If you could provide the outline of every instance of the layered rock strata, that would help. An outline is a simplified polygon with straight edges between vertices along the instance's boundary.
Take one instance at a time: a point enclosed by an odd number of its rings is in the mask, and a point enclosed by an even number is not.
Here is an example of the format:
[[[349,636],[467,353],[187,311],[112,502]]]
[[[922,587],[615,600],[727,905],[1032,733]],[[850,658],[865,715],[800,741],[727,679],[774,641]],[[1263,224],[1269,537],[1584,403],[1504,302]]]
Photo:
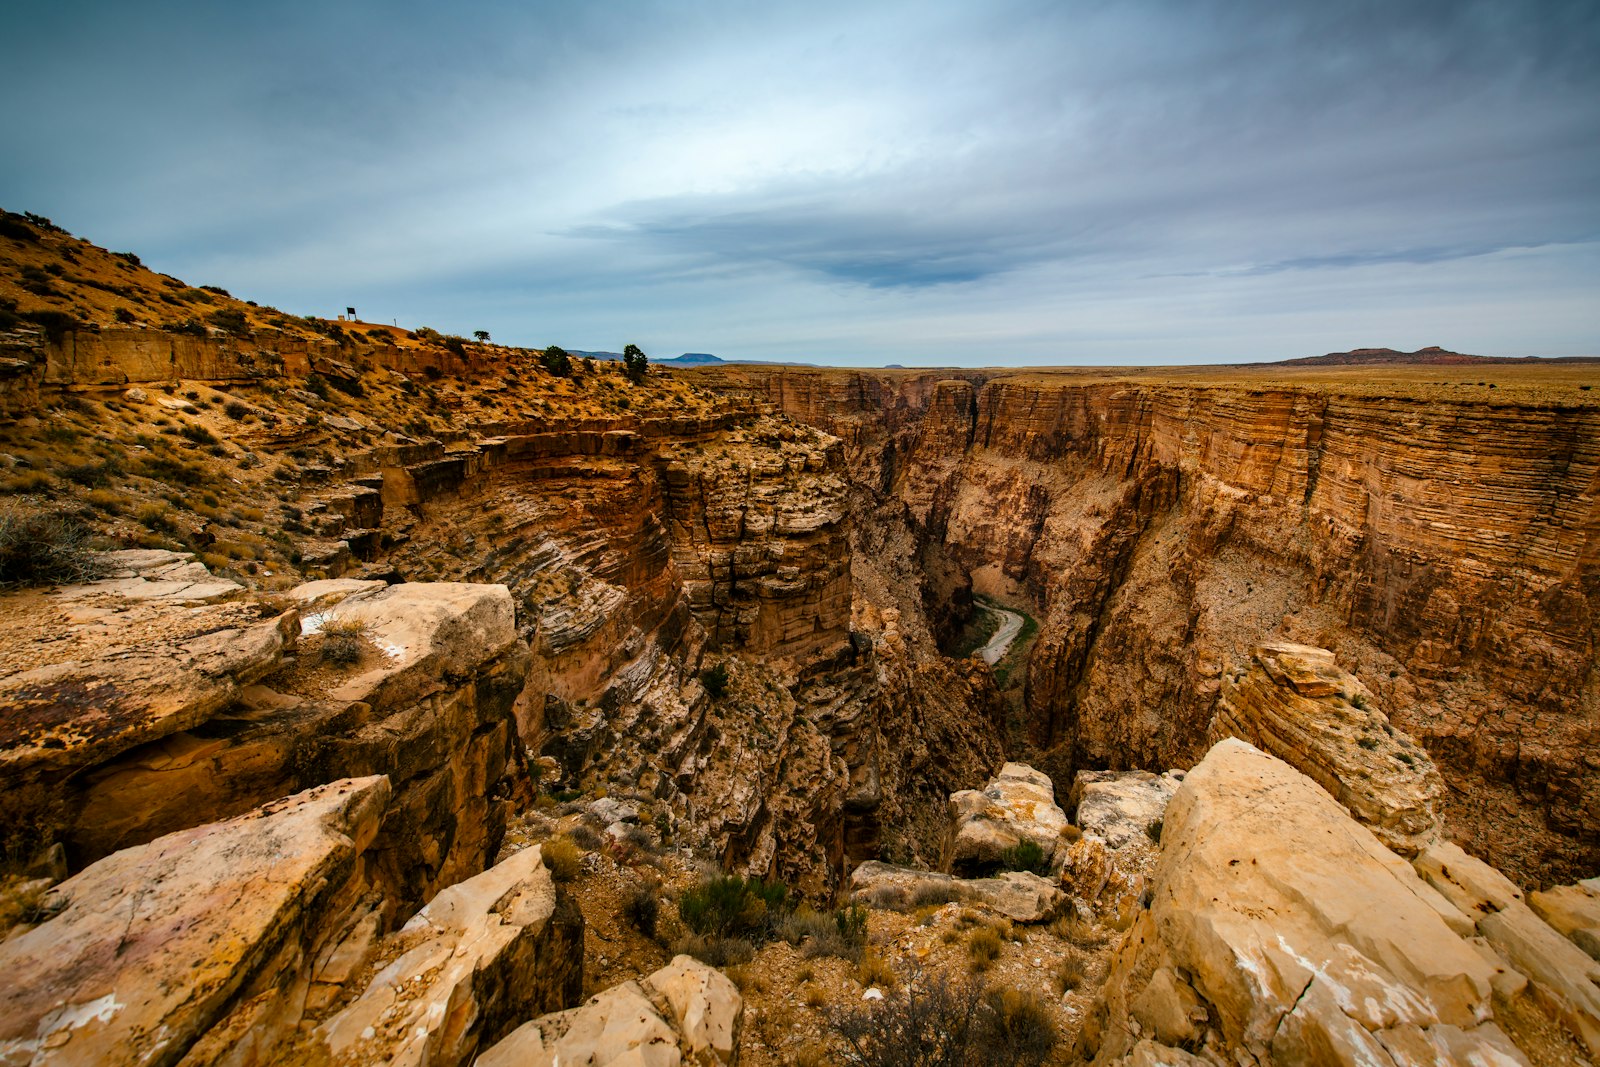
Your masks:
[[[335,1063],[453,1067],[473,1062],[474,1056],[522,1021],[572,1004],[581,996],[583,919],[573,904],[559,895],[537,845],[519,852],[482,873],[443,890],[374,952],[391,959],[352,1002],[320,1025],[308,1045],[326,1047]]]
[[[1180,1048],[1211,1062],[1286,1063],[1546,1062],[1570,1054],[1550,1032],[1517,961],[1495,951],[1512,940],[1475,939],[1493,913],[1475,919],[1458,907],[1468,896],[1440,894],[1309,778],[1240,740],[1221,741],[1186,778],[1167,808],[1152,901],[1123,938],[1099,1003],[1082,1031],[1079,1052],[1096,1063],[1181,1062]],[[1172,1049],[1137,1048],[1141,1039]],[[1578,951],[1546,927],[1545,931],[1572,952]]]
[[[914,532],[935,625],[970,588],[1032,606],[1042,625],[1029,665],[1025,705],[1035,741],[1050,752],[1036,763],[1061,780],[1081,766],[1187,766],[1200,757],[1226,669],[1263,643],[1285,640],[1331,648],[1366,680],[1374,698],[1430,753],[1467,799],[1450,832],[1522,878],[1564,880],[1591,874],[1600,858],[1600,776],[1589,757],[1599,716],[1592,683],[1596,557],[1588,546],[1600,521],[1600,410],[1575,391],[1569,401],[1502,389],[1483,401],[1417,385],[1281,380],[1087,372],[842,372],[800,369],[717,368],[694,377],[731,395],[754,397],[842,437],[854,484],[880,508],[904,513]]]
[[[1284,760],[1323,786],[1387,846],[1404,855],[1416,855],[1440,839],[1444,783],[1431,759],[1411,737],[1393,728],[1368,691],[1354,676],[1339,669],[1331,651],[1302,645],[1275,642],[1256,649],[1249,667],[1227,673],[1210,733],[1213,741],[1236,736]]]

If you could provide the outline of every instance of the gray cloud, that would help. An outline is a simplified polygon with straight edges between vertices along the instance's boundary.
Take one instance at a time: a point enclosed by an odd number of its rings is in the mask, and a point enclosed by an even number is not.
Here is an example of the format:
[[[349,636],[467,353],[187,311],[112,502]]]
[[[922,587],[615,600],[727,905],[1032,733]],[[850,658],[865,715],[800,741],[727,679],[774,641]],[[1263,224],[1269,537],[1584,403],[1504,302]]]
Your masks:
[[[1600,10],[1591,3],[1028,2],[745,5],[732,3],[484,4],[449,10],[422,4],[21,4],[1,85],[15,101],[0,123],[10,151],[0,163],[0,204],[43,213],[99,242],[134,249],[164,269],[302,312],[358,302],[389,317],[528,342],[613,347],[621,333],[672,350],[864,361],[1072,361],[1278,358],[1360,343],[1441,343],[1508,354],[1600,352],[1596,239],[1600,226]]]

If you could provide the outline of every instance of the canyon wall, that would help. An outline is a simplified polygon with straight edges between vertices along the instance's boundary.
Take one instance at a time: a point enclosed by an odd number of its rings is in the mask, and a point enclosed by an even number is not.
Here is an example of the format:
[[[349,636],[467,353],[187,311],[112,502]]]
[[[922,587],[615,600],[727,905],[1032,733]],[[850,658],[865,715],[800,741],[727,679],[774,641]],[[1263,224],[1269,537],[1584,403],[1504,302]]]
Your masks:
[[[697,372],[701,384],[772,404],[843,439],[852,480],[879,514],[903,514],[916,542],[906,554],[923,568],[931,621],[940,624],[940,601],[974,589],[1029,608],[1043,624],[1028,669],[1024,708],[1040,762],[1059,778],[1080,767],[1190,766],[1202,752],[1224,673],[1266,640],[1302,641],[1331,648],[1438,762],[1449,785],[1449,834],[1529,882],[1588,874],[1600,859],[1600,763],[1594,755],[1600,718],[1595,672],[1600,411],[1579,397],[1466,399],[1409,387],[1184,380],[1074,372],[861,372],[739,367]]]

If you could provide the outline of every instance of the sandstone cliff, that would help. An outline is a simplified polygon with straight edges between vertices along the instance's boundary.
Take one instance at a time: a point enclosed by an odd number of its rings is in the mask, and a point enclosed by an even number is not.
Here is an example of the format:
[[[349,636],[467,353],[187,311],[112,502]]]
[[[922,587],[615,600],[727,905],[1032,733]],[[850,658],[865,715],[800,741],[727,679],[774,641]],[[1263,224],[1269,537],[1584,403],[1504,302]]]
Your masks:
[[[879,513],[905,515],[913,543],[904,556],[918,566],[936,629],[969,588],[1032,605],[1043,625],[1027,670],[1026,715],[1045,768],[1059,778],[1080,766],[1187,766],[1200,756],[1226,667],[1266,641],[1288,640],[1328,647],[1351,667],[1400,728],[1418,739],[1457,791],[1445,810],[1449,832],[1521,877],[1537,881],[1586,875],[1600,858],[1600,782],[1591,752],[1600,715],[1593,689],[1600,412],[1574,384],[1560,391],[1516,382],[1480,398],[1427,381],[1297,378],[1290,372],[1220,374],[838,371],[742,368],[695,371],[695,378],[731,395],[756,397],[842,437],[852,478]]]

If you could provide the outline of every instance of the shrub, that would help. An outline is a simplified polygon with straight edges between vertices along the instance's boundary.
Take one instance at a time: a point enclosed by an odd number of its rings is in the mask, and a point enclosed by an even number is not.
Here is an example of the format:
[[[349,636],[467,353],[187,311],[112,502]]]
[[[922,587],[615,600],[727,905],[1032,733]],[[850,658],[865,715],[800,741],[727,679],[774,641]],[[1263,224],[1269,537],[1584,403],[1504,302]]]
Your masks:
[[[969,937],[966,946],[969,963],[974,970],[984,970],[998,958],[1003,946],[1002,939],[996,931],[988,927],[983,927],[974,930]]]
[[[653,879],[648,879],[636,887],[625,899],[622,908],[623,915],[629,923],[647,937],[655,937],[660,904],[660,884]]]
[[[729,938],[689,933],[674,940],[670,948],[674,954],[687,954],[711,966],[724,967],[746,963],[753,959],[755,946],[750,940],[742,938]]]
[[[465,339],[454,335],[446,335],[443,340],[443,346],[449,351],[461,358],[465,358],[466,354],[465,343]]]
[[[817,939],[835,933],[835,926],[830,916],[816,911],[806,904],[802,904],[782,917],[774,927],[775,935],[797,948],[808,938]]]
[[[545,842],[542,848],[542,859],[545,866],[549,869],[554,880],[560,882],[569,882],[576,878],[580,868],[581,854],[579,849],[569,837],[562,835]]]
[[[953,981],[943,975],[917,974],[878,1004],[826,1013],[828,1027],[839,1040],[834,1061],[858,1067],[985,1067],[994,1064],[1036,1066],[1047,1062],[1059,1039],[1049,1008],[1038,997],[1008,989],[983,990],[971,981]]]
[[[951,881],[932,881],[920,883],[912,895],[910,904],[914,907],[920,907],[965,901],[967,897],[966,889],[951,879]]]
[[[738,875],[721,875],[706,879],[683,891],[678,901],[679,914],[686,926],[697,934],[726,938],[741,937],[763,942],[771,936],[782,916],[790,909],[787,887],[777,883],[768,884],[759,878],[746,879]]]
[[[180,428],[179,433],[184,439],[197,444],[209,445],[218,443],[218,438],[205,426],[197,424],[187,424]]]
[[[991,1062],[1024,1065],[1043,1064],[1057,1045],[1058,1036],[1052,1013],[1041,998],[1030,992],[1008,988],[989,989],[984,996],[985,1011],[980,1018],[979,1029],[981,1043],[992,1057]]]
[[[1073,990],[1082,985],[1086,977],[1086,968],[1082,959],[1074,955],[1069,955],[1062,960],[1056,969],[1055,975],[1060,992],[1065,993]]]
[[[858,1067],[974,1067],[987,1062],[978,1046],[978,1023],[984,1007],[980,991],[970,982],[953,983],[942,975],[917,975],[874,1006],[826,1013],[829,1029],[842,1041],[840,1062]]]
[[[89,548],[90,532],[74,518],[56,513],[24,513],[13,510],[0,512],[0,586],[45,584],[90,581],[104,573],[100,559]]]
[[[41,310],[25,313],[22,317],[33,322],[43,329],[48,339],[54,342],[60,342],[68,333],[81,329],[81,323],[70,313],[54,310]]]
[[[857,967],[857,979],[863,986],[874,986],[884,989],[892,989],[897,983],[896,975],[888,961],[874,951],[866,951],[861,954]]]
[[[252,409],[246,405],[238,401],[229,401],[224,407],[224,413],[230,418],[236,421],[243,420],[252,414]]]
[[[365,620],[349,618],[327,620],[321,627],[321,656],[324,661],[343,666],[355,664],[360,660],[364,641],[368,639],[371,625]]]
[[[700,677],[703,685],[710,696],[714,699],[720,699],[726,692],[729,679],[729,673],[726,663],[718,663],[712,667],[702,671]]]
[[[62,477],[86,488],[102,488],[109,484],[111,480],[123,474],[120,466],[112,460],[63,466],[61,470]]]
[[[206,318],[209,323],[229,334],[237,336],[244,336],[250,334],[250,324],[244,313],[236,308],[223,308],[209,314]]]
[[[1047,872],[1048,864],[1045,854],[1041,846],[1030,839],[1022,839],[1014,846],[1002,852],[1001,863],[1005,869],[1015,871],[1026,871],[1041,875]]]
[[[113,316],[116,322],[123,324],[130,324],[135,321],[135,317],[132,312],[125,308],[116,308],[113,312]]]

